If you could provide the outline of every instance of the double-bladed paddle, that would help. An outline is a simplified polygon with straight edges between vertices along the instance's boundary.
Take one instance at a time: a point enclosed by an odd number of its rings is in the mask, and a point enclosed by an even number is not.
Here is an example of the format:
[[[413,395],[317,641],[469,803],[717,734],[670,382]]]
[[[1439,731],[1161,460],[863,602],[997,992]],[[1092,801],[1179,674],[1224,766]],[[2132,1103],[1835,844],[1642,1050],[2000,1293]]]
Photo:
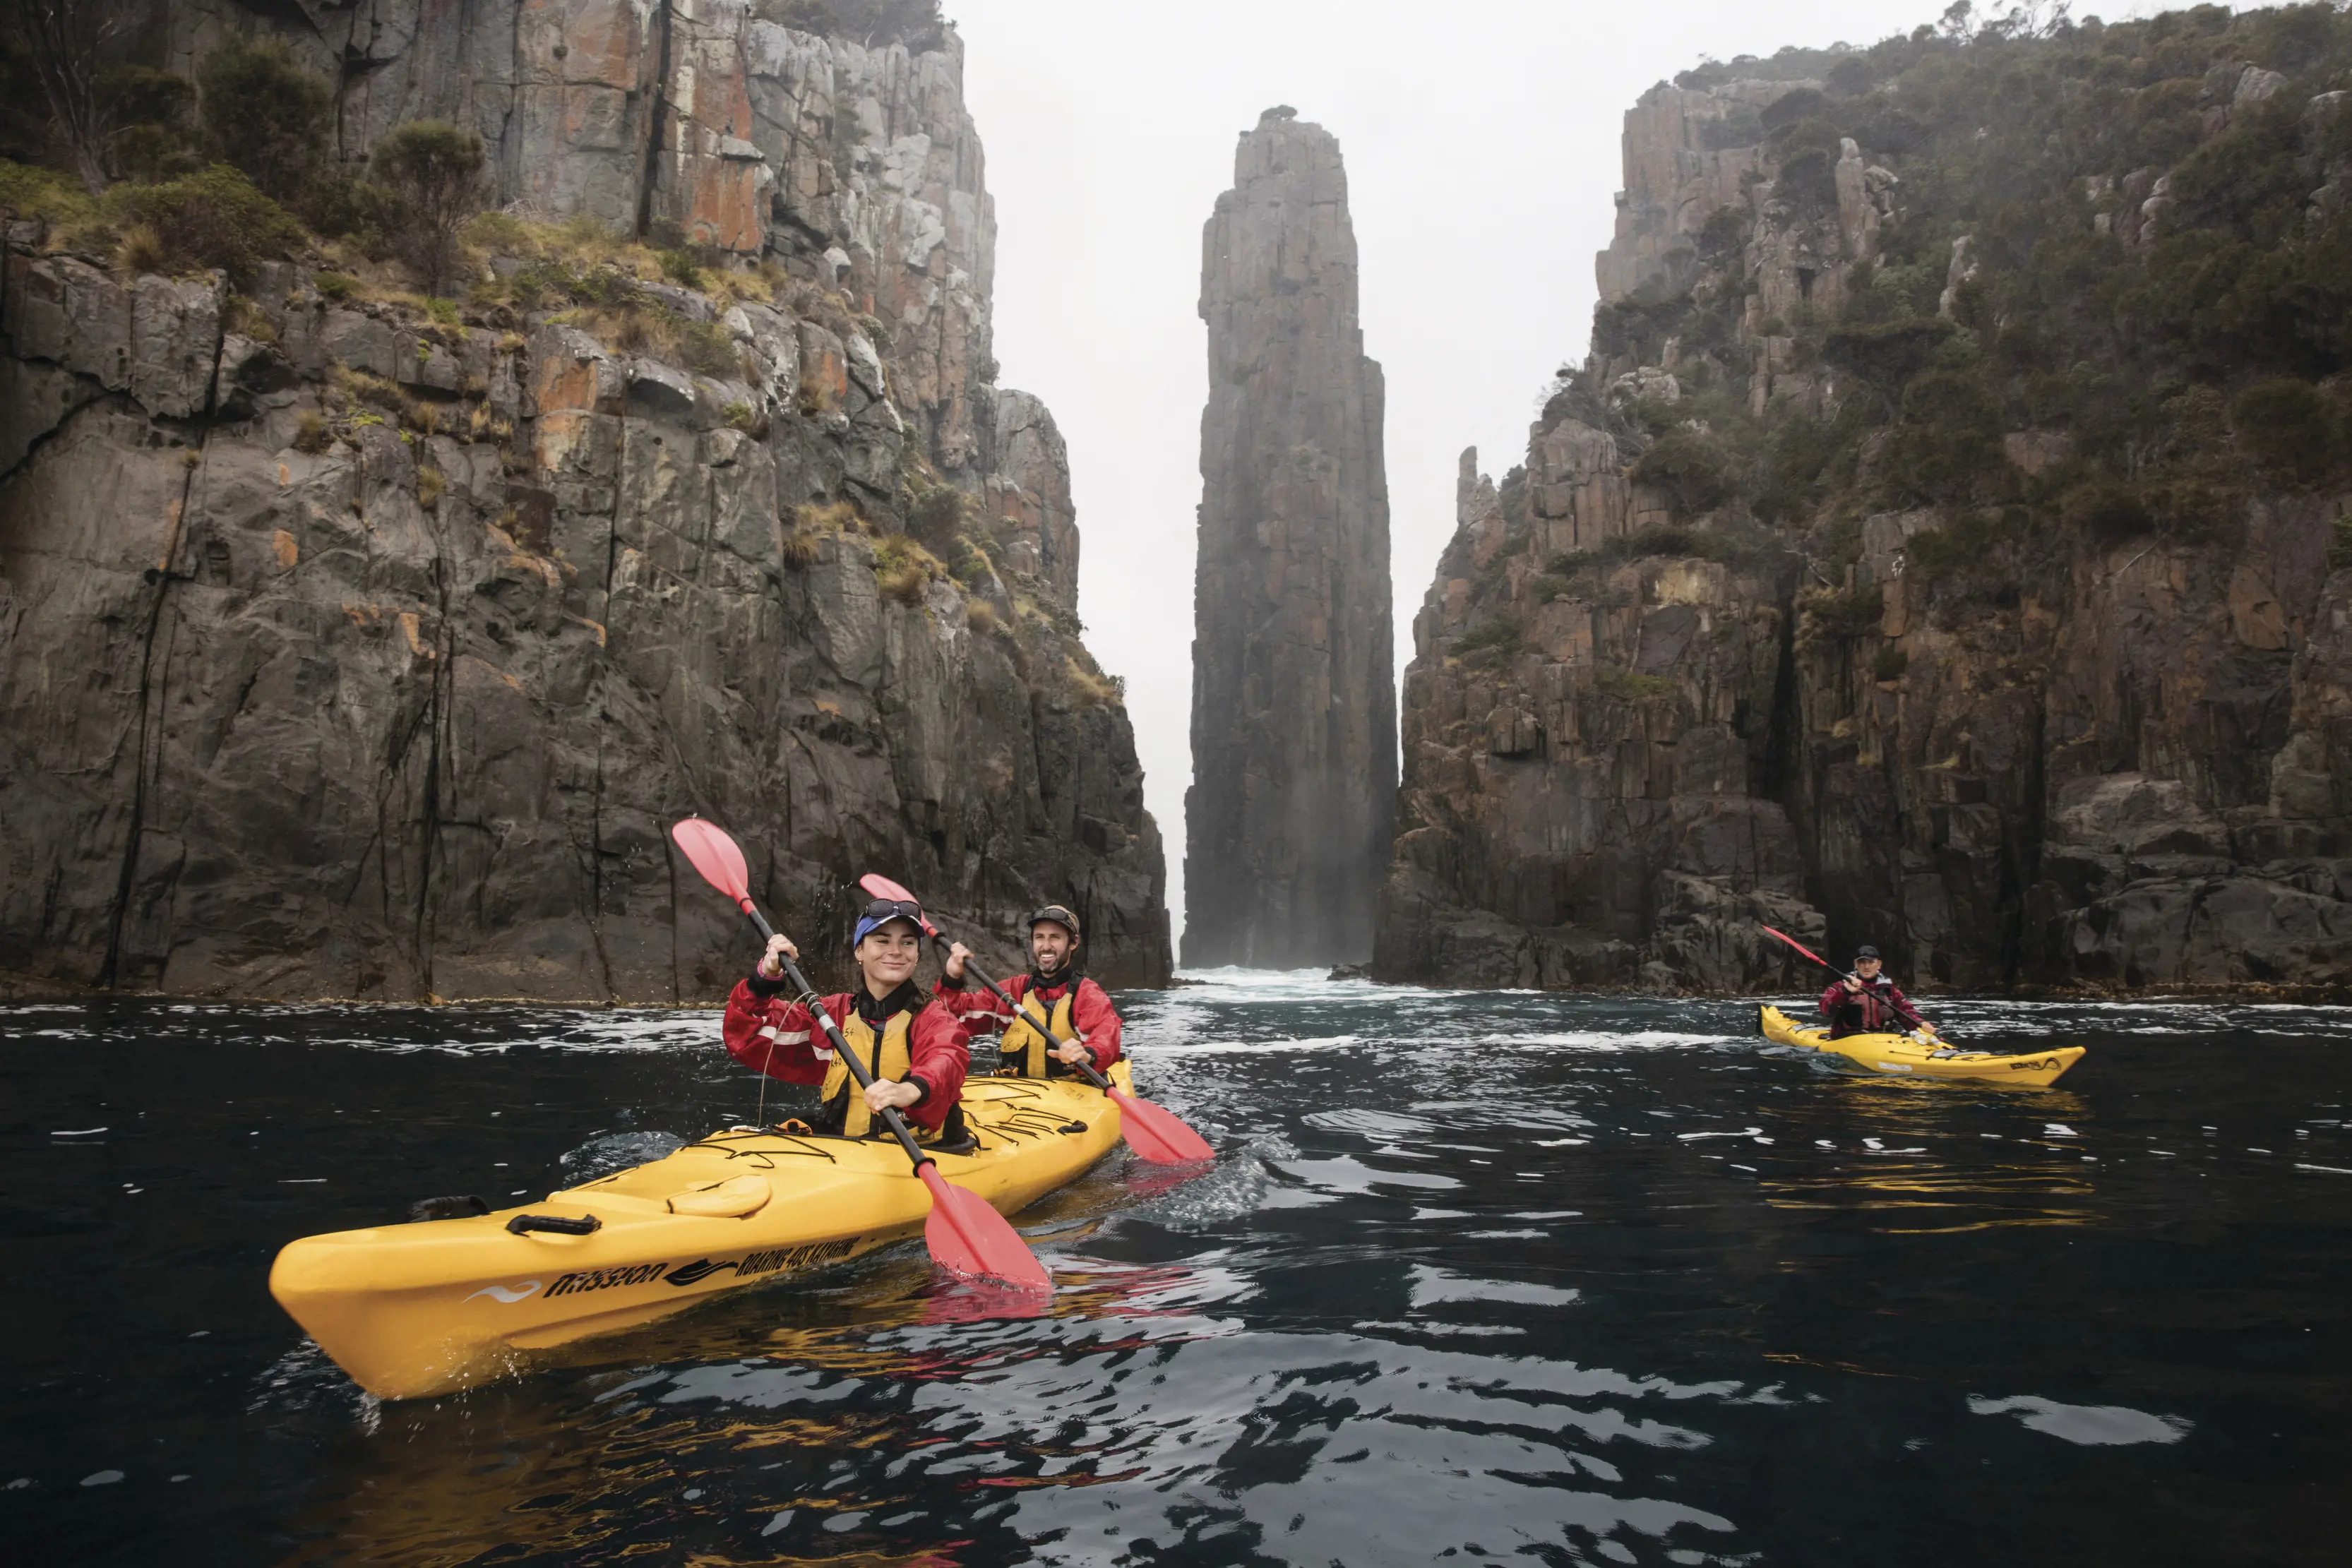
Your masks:
[[[1122,1110],[1121,1133],[1139,1158],[1153,1164],[1185,1164],[1214,1158],[1214,1149],[1177,1115],[1161,1106],[1115,1086],[1087,1060],[1072,1064],[1097,1088],[1102,1091]],[[964,967],[1003,1006],[1020,1016],[1042,1035],[1056,1045],[1071,1043],[1055,1035],[1046,1019],[1014,1003],[992,979],[968,958]],[[899,884],[874,873],[860,878],[860,885],[877,898],[899,901],[919,907],[919,901]],[[945,956],[949,941],[925,916],[923,929]]]
[[[915,1173],[929,1190],[932,1205],[924,1230],[931,1260],[955,1274],[997,1280],[1023,1289],[1051,1291],[1051,1282],[1039,1260],[1001,1214],[977,1195],[950,1184],[914,1138],[896,1109],[884,1109],[879,1117],[913,1162]],[[740,849],[726,832],[705,820],[690,817],[673,825],[671,837],[698,873],[749,916],[765,941],[774,931],[748,895],[748,868]],[[835,1022],[817,1004],[816,996],[792,957],[779,954],[785,973],[862,1091],[874,1082],[872,1072],[845,1042]]]
[[[1778,939],[1809,960],[1843,978],[1855,977],[1848,971],[1842,970],[1776,928],[1759,925],[1766,934]],[[1914,1027],[1932,1035],[1937,1032],[1932,1025],[1908,1009],[1899,1009],[1900,1015],[1907,1018]]]

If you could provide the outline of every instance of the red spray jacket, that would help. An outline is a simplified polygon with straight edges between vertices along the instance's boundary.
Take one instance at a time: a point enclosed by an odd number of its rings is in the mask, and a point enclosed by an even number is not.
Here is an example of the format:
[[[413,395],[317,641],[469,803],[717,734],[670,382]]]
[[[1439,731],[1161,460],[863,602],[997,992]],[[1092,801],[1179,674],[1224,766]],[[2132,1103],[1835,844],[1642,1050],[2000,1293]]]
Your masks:
[[[1091,978],[1082,976],[1076,979],[1070,1017],[1076,1030],[1085,1036],[1097,1071],[1105,1071],[1122,1056],[1122,1022],[1104,989]],[[943,976],[935,988],[935,998],[974,1032],[1000,1032],[1013,1021],[1013,1016],[984,988],[968,988]],[[1069,991],[1068,982],[1036,988],[1033,976],[1025,974],[1009,977],[1001,987],[1017,1006],[1034,993],[1035,999],[1029,1009],[1050,1020],[1054,1006]]]
[[[1818,1009],[1829,1022],[1831,1038],[1866,1033],[1898,1032],[1916,1026],[1921,1021],[1906,998],[1891,981],[1883,980],[1865,986],[1858,995],[1847,991],[1842,980],[1828,987],[1822,994]]]
[[[766,990],[770,983],[755,977],[740,982],[730,998],[723,1019],[724,1040],[730,1054],[741,1064],[789,1083],[821,1084],[835,1056],[828,1040],[806,1006]],[[908,1031],[910,1069],[904,1080],[923,1089],[923,1097],[901,1113],[929,1129],[938,1130],[959,1100],[969,1061],[969,1034],[957,1017],[939,1001],[923,1001],[909,982],[892,999],[920,1006]],[[819,1006],[837,1026],[857,1004],[855,995],[844,993],[820,998]]]

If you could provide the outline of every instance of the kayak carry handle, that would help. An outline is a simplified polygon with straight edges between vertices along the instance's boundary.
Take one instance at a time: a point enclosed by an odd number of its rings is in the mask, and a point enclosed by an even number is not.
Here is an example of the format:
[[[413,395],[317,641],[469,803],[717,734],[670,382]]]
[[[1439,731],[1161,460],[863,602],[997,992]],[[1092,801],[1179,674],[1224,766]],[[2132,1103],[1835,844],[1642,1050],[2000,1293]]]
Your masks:
[[[506,1229],[511,1233],[520,1235],[539,1231],[567,1235],[581,1236],[591,1234],[601,1228],[603,1221],[593,1215],[579,1218],[548,1215],[523,1214],[516,1216],[508,1222]]]

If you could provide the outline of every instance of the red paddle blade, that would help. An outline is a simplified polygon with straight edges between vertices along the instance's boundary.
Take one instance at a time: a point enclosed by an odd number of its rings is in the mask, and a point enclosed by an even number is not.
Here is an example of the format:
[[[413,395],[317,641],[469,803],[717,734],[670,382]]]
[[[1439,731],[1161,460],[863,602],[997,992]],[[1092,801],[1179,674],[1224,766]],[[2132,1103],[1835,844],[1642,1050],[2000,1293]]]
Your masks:
[[[1835,969],[1828,962],[1783,933],[1769,926],[1761,926],[1766,934],[1774,936],[1805,957],[1825,968]]]
[[[670,832],[675,842],[705,880],[749,912],[748,864],[740,848],[729,834],[713,823],[700,818],[688,818],[675,823]]]
[[[934,1199],[924,1232],[932,1260],[951,1272],[968,1277],[993,1279],[1017,1288],[1050,1293],[1053,1286],[1041,1263],[1003,1217],[979,1197],[948,1183],[934,1165],[926,1162],[919,1172]]]
[[[1108,1092],[1121,1111],[1123,1136],[1139,1157],[1152,1164],[1184,1164],[1213,1159],[1214,1149],[1177,1115],[1155,1103],[1115,1088]]]
[[[904,886],[877,873],[868,873],[860,878],[859,885],[876,898],[908,903],[920,906],[920,901]],[[937,932],[926,915],[923,920],[925,936],[937,936]]]

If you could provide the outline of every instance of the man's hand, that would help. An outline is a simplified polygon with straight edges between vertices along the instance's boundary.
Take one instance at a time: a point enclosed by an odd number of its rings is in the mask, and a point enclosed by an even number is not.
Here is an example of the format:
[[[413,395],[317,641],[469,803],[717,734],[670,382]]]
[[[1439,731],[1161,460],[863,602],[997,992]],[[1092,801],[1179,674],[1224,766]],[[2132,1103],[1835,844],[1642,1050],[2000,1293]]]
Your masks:
[[[950,945],[949,956],[943,967],[946,977],[952,980],[961,981],[965,976],[965,962],[971,955],[970,949],[960,941]]]
[[[877,1079],[863,1091],[870,1113],[877,1114],[887,1109],[902,1109],[913,1106],[922,1096],[922,1092],[913,1084],[885,1079]]]
[[[1075,1065],[1082,1061],[1091,1060],[1092,1052],[1087,1045],[1084,1034],[1074,1032],[1074,1037],[1070,1041],[1055,1046],[1051,1052],[1052,1056],[1066,1064]]]
[[[789,937],[781,933],[772,936],[756,971],[763,977],[771,980],[782,978],[784,973],[782,961],[786,958],[796,960],[798,956],[797,947]]]
[[[1860,994],[1864,988],[1859,978],[1852,975],[1846,975],[1842,982],[1845,990],[1851,994]]]

